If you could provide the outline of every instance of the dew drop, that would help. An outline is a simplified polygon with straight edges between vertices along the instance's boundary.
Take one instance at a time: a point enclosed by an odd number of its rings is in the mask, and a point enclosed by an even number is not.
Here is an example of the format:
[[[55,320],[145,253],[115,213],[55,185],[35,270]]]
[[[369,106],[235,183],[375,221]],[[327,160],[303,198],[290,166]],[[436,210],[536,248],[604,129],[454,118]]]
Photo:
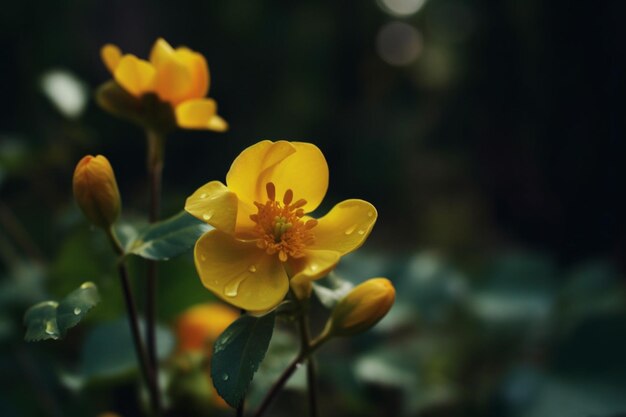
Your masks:
[[[200,196],[200,199],[204,199],[208,196],[207,195],[206,193],[202,193]]]
[[[46,324],[45,328],[45,332],[49,335],[54,335],[55,333],[55,326],[53,322],[51,321],[47,321]]]
[[[368,212],[368,217],[373,217],[374,213],[371,211]]]
[[[241,275],[233,279],[226,284],[224,288],[224,294],[229,297],[236,297],[238,294],[239,286],[247,277],[246,273]]]
[[[253,273],[257,271],[257,269],[255,265],[250,265],[248,269],[249,272]]]
[[[211,219],[212,218],[214,213],[211,211],[208,212],[203,214],[202,217],[203,219],[207,221]]]
[[[347,230],[346,228],[345,233],[347,235],[351,235],[354,231],[356,229],[356,225],[354,225],[350,226]]]
[[[318,265],[316,263],[312,263],[309,267],[309,269],[313,272],[317,271],[318,269]]]
[[[76,316],[77,315],[81,314],[82,311],[81,308],[77,307],[75,308],[74,308],[73,312]]]
[[[358,233],[360,235],[364,235],[365,231],[363,230],[359,230]]]
[[[204,255],[200,255],[201,262],[202,260],[203,262],[206,261],[206,256]]]
[[[227,381],[229,379],[229,375],[227,374],[223,374],[222,379],[223,381]]]

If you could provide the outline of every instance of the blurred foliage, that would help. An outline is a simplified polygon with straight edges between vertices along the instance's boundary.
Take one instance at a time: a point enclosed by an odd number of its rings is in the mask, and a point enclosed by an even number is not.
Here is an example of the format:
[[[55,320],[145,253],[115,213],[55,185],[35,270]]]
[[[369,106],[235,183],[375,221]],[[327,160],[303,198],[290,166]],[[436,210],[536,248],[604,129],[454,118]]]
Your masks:
[[[125,210],[117,235],[131,243],[146,223],[147,193],[142,131],[99,110],[92,99],[96,87],[109,78],[97,51],[108,41],[141,56],[159,35],[207,55],[212,75],[211,92],[232,129],[224,137],[204,132],[176,132],[168,139],[164,181],[163,216],[179,213],[187,196],[210,179],[222,180],[230,162],[245,147],[263,138],[313,141],[324,151],[330,165],[331,185],[323,212],[345,197],[361,197],[376,205],[380,218],[366,247],[345,259],[335,273],[339,280],[319,282],[313,307],[319,331],[337,292],[373,276],[389,276],[397,287],[397,302],[389,316],[371,331],[355,339],[332,342],[319,351],[321,415],[387,416],[614,417],[626,412],[623,390],[626,374],[625,204],[620,193],[624,177],[626,69],[623,64],[623,2],[580,3],[539,1],[427,0],[415,14],[388,14],[390,1],[294,2],[111,1],[107,2],[6,2],[0,15],[0,43],[5,54],[0,73],[4,82],[0,118],[0,385],[1,416],[89,416],[112,410],[123,416],[139,415],[143,397],[138,387],[113,254],[104,236],[86,224],[71,199],[71,171],[83,154],[106,154],[116,171]],[[186,416],[233,414],[202,401],[212,396],[201,361],[182,364],[171,356],[176,342],[167,328],[186,307],[214,299],[199,282],[189,253],[161,264],[158,292],[161,347],[171,399]],[[23,313],[34,303],[64,297],[87,280],[96,283],[102,300],[64,340],[24,344]],[[251,411],[295,353],[292,323],[281,319],[248,396]],[[304,377],[298,370],[271,412],[279,417],[302,409]],[[389,55],[383,54],[382,30],[412,26]],[[145,264],[132,256],[129,265],[135,293],[141,294]],[[398,66],[387,63],[408,51],[419,51],[412,62]]]

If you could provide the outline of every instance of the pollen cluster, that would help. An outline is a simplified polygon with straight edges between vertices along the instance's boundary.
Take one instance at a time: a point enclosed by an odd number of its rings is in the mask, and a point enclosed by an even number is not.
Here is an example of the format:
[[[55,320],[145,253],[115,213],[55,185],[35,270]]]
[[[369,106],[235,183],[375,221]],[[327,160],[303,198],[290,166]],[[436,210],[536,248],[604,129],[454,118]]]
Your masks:
[[[265,204],[255,202],[258,212],[249,217],[256,223],[255,230],[258,237],[257,246],[271,255],[278,253],[279,261],[286,262],[289,257],[299,258],[304,256],[304,248],[314,242],[314,235],[312,230],[317,224],[317,220],[311,219],[303,222],[304,211],[303,207],[307,202],[303,198],[293,202],[293,193],[291,189],[286,190],[282,202],[276,201],[276,192],[274,183],[270,182],[266,184],[268,200]]]

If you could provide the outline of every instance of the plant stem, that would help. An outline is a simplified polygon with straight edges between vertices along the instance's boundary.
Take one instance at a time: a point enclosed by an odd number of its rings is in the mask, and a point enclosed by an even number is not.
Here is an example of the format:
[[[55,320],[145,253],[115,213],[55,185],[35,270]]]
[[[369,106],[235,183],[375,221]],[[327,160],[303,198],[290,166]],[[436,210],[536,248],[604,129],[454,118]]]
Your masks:
[[[149,221],[153,223],[158,220],[160,212],[161,195],[165,137],[157,131],[152,129],[146,130],[148,146],[148,153],[147,164],[150,186],[150,198]],[[158,377],[159,373],[158,364],[158,358],[156,340],[156,334],[157,274],[157,262],[148,260],[147,268],[146,309],[146,341],[148,349],[148,356],[149,364],[152,369],[153,384],[158,387]]]
[[[283,387],[293,374],[307,359],[310,360],[313,353],[321,346],[331,338],[326,332],[311,342],[307,326],[306,328],[307,344],[303,345],[298,355],[285,370],[278,380],[273,385],[254,415],[254,417],[261,417]],[[306,323],[306,320],[302,318],[305,314],[301,314],[300,323]],[[315,412],[318,410],[311,407],[310,411]],[[304,341],[304,338],[301,332],[301,340]],[[315,378],[315,374],[313,374],[313,378]],[[316,408],[316,402],[314,406]]]
[[[161,412],[161,408],[160,393],[148,361],[145,348],[141,337],[137,309],[134,300],[126,266],[123,257],[124,251],[113,232],[112,227],[106,231],[109,238],[116,253],[121,256],[117,266],[127,311],[128,319],[134,346],[142,375],[145,383],[149,390],[151,406],[153,411],[153,415],[160,416]]]
[[[241,404],[237,407],[236,412],[236,417],[243,417],[244,415],[244,411],[245,399],[242,399]]]
[[[261,404],[254,415],[254,417],[261,417],[267,409],[276,396],[280,391],[295,371],[302,363],[305,359],[307,355],[306,352],[300,352],[297,356],[286,369],[278,380],[273,385]]]
[[[310,355],[307,361],[307,388],[309,399],[309,417],[317,417],[318,413],[317,408],[317,394],[316,373],[314,357]],[[310,335],[310,330],[308,320],[308,315],[305,309],[300,302],[301,307],[299,317],[301,340],[301,350],[306,351],[309,349],[311,336]]]

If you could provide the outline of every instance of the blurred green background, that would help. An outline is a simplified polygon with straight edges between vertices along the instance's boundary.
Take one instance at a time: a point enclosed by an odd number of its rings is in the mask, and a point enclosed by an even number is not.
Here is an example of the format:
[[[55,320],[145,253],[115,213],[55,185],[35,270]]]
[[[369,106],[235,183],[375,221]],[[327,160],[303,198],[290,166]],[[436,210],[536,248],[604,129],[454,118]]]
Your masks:
[[[157,36],[203,53],[211,69],[211,92],[231,129],[226,133],[178,131],[168,139],[164,183],[164,216],[181,211],[186,197],[208,180],[223,179],[235,155],[260,139],[311,141],[320,147],[328,159],[332,181],[321,214],[343,199],[357,197],[371,201],[379,210],[379,220],[365,247],[343,260],[336,274],[355,283],[374,276],[388,276],[398,288],[398,300],[389,317],[367,335],[326,346],[320,353],[322,415],[395,416],[581,416],[608,417],[626,414],[626,287],[624,277],[626,237],[622,192],[625,174],[625,87],[623,3],[522,0],[379,0],[324,2],[317,1],[66,1],[4,2],[0,16],[2,100],[0,115],[0,352],[0,409],[2,416],[93,416],[108,410],[137,416],[139,402],[131,357],[114,358],[97,369],[87,366],[94,345],[119,331],[123,310],[112,256],[103,237],[87,225],[71,198],[71,177],[76,162],[85,154],[105,154],[114,165],[124,202],[124,219],[141,221],[147,209],[144,138],[141,130],[100,110],[93,100],[93,89],[110,78],[99,57],[99,48],[108,41],[144,58]],[[88,279],[98,284],[103,300],[84,323],[60,342],[23,343],[22,313],[34,302],[60,298]],[[212,298],[197,279],[190,254],[162,264],[159,306],[166,346],[175,343],[167,329],[185,308]],[[258,401],[289,348],[288,323],[274,341],[266,366],[255,380],[251,401]],[[277,415],[289,415],[302,408],[299,377],[272,410]],[[217,411],[200,407],[178,415],[211,415]],[[138,289],[142,287],[142,263],[132,264]],[[106,371],[128,359],[115,373]]]

